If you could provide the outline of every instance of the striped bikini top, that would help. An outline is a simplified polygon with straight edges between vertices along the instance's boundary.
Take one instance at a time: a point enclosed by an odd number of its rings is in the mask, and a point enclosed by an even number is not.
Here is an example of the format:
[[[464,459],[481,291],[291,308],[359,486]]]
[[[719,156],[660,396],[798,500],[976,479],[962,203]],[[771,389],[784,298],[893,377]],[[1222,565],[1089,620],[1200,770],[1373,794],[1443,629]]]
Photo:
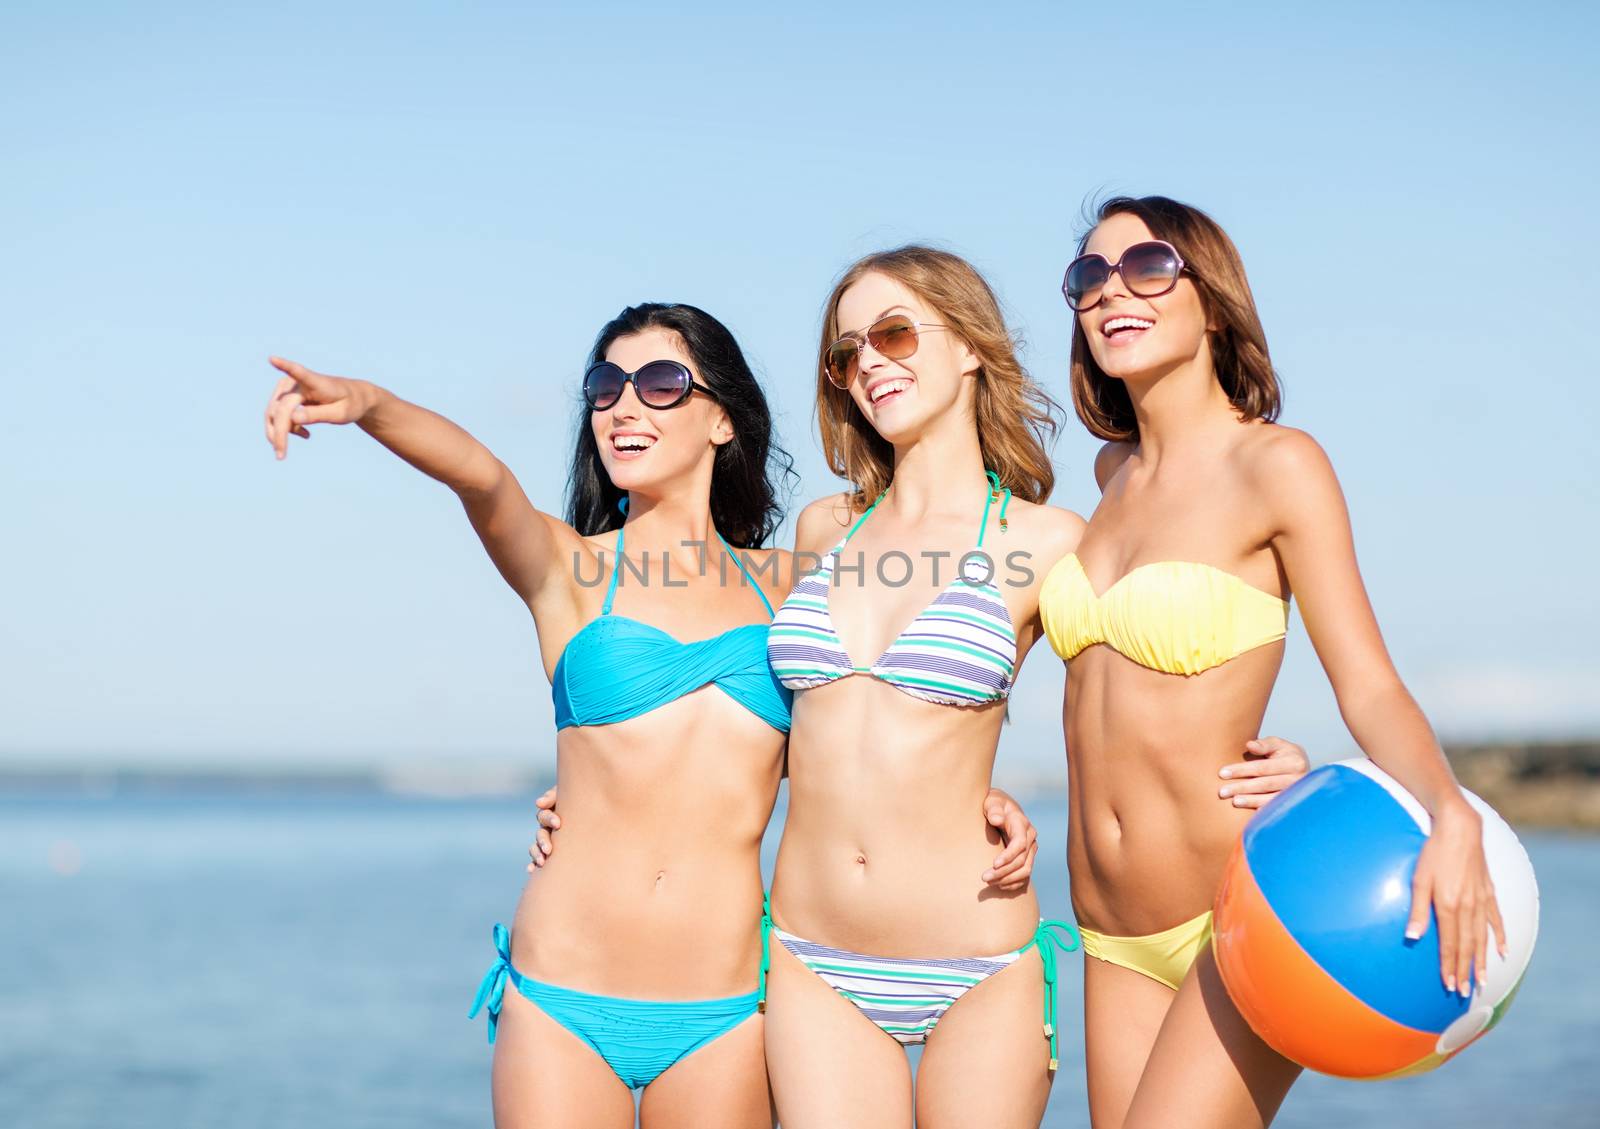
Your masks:
[[[974,706],[1006,698],[1011,690],[1016,660],[1017,639],[1006,603],[994,581],[996,568],[981,550],[991,503],[1003,496],[999,521],[1003,533],[1010,495],[992,471],[976,548],[962,557],[957,576],[922,610],[871,666],[854,665],[834,627],[828,601],[839,556],[844,546],[883,499],[885,492],[866,510],[816,570],[804,577],[777,611],[768,634],[767,658],[777,679],[790,690],[811,689],[854,674],[867,674],[914,697],[941,705]]]

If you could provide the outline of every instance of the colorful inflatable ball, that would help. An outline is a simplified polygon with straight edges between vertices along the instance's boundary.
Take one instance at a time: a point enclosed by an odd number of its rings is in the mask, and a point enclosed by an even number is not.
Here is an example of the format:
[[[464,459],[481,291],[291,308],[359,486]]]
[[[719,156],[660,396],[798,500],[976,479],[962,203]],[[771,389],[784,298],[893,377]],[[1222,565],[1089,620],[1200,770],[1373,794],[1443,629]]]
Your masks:
[[[1313,1070],[1348,1078],[1375,1079],[1430,1071],[1498,1024],[1518,989],[1532,954],[1538,928],[1539,894],[1530,860],[1509,825],[1470,791],[1465,796],[1482,816],[1485,852],[1505,926],[1508,956],[1500,958],[1491,938],[1486,975],[1465,998],[1442,984],[1436,921],[1414,942],[1403,936],[1410,912],[1412,875],[1432,822],[1417,800],[1369,760],[1358,758],[1318,767],[1261,810],[1247,825],[1228,865],[1215,907],[1213,950],[1224,982],[1235,1004],[1256,1032],[1279,1053]]]

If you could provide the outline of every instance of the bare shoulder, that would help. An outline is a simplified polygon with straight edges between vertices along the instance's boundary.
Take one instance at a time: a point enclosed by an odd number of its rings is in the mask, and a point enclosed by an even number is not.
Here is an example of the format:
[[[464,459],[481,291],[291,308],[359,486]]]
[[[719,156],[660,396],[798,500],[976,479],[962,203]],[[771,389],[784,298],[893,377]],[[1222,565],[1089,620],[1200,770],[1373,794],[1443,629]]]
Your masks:
[[[1307,484],[1333,476],[1332,465],[1321,445],[1308,433],[1300,429],[1274,424],[1260,424],[1251,428],[1236,450],[1240,468],[1260,486],[1270,488],[1293,488],[1298,484]]]
[[[1103,445],[1097,454],[1094,463],[1094,472],[1098,487],[1103,492],[1110,480],[1137,448],[1134,443],[1125,441],[1112,441]]]
[[[751,577],[774,604],[786,597],[794,582],[793,553],[787,549],[772,547],[768,548],[740,548],[735,550]]]
[[[1075,512],[1055,505],[1013,500],[1007,510],[1008,523],[1019,536],[1019,540],[1038,558],[1053,561],[1075,550],[1087,525],[1086,520]]]
[[[774,546],[770,547],[744,548],[736,550],[752,563],[770,567],[773,562],[783,564],[792,558],[792,551]]]
[[[815,553],[830,548],[848,528],[856,516],[850,505],[851,495],[847,492],[839,492],[812,501],[803,508],[796,519],[795,545],[798,551]]]
[[[1253,428],[1236,450],[1239,470],[1252,491],[1266,500],[1282,526],[1295,525],[1295,519],[1343,509],[1343,497],[1332,465],[1323,447],[1304,430],[1272,424],[1260,424]]]
[[[569,549],[575,555],[581,553],[589,560],[609,559],[618,544],[618,530],[614,529],[590,534],[582,534],[572,527],[567,527],[571,534]]]
[[[790,550],[777,547],[734,548],[736,553],[751,569],[769,572],[787,569],[794,556]]]

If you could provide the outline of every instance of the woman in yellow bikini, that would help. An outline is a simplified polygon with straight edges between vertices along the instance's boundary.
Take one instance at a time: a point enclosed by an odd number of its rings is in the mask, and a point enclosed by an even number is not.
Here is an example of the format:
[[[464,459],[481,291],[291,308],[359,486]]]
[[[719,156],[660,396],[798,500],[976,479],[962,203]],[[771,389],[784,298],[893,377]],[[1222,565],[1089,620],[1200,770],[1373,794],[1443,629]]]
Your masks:
[[[1046,634],[1068,666],[1064,719],[1069,765],[1071,890],[1085,951],[1086,1056],[1094,1126],[1247,1126],[1268,1124],[1300,1069],[1263,1045],[1232,1007],[1209,953],[1210,911],[1228,853],[1249,814],[1188,785],[1201,765],[1220,772],[1220,794],[1249,794],[1261,784],[1233,776],[1226,765],[1261,722],[1281,661],[1292,591],[1355,740],[1430,810],[1434,830],[1417,867],[1408,935],[1420,935],[1431,907],[1438,917],[1445,987],[1465,992],[1484,964],[1488,930],[1500,924],[1480,842],[1480,820],[1463,798],[1428,724],[1393,669],[1361,582],[1343,497],[1327,457],[1306,433],[1274,425],[1280,394],[1241,262],[1225,232],[1199,211],[1162,197],[1107,201],[1066,274],[1064,293],[1076,316],[1071,358],[1073,403],[1085,426],[1107,442],[1094,467],[1103,496],[1077,547],[1046,575],[1039,603]]]

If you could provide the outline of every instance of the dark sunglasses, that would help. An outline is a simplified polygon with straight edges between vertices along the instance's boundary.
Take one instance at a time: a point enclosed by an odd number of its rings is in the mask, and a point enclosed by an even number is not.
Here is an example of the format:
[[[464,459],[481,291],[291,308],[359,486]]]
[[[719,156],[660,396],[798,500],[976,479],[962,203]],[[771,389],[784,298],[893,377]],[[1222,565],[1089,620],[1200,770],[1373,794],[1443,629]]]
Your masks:
[[[848,388],[859,372],[860,355],[866,344],[885,358],[898,361],[911,357],[917,351],[919,331],[923,329],[943,329],[948,327],[934,323],[921,323],[904,314],[891,314],[878,320],[865,330],[843,335],[828,346],[825,355],[825,368],[831,383],[840,389]]]
[[[1135,296],[1147,298],[1163,295],[1174,289],[1185,264],[1176,249],[1165,241],[1153,240],[1134,244],[1127,248],[1118,262],[1113,265],[1101,254],[1085,254],[1072,261],[1066,269],[1062,289],[1066,302],[1073,311],[1082,312],[1092,309],[1102,301],[1104,290],[1113,272],[1120,273],[1129,292]]]
[[[583,384],[584,397],[591,411],[609,409],[618,402],[626,385],[632,381],[640,403],[654,409],[666,409],[675,407],[687,400],[695,390],[714,396],[711,390],[695,381],[689,369],[678,361],[658,360],[647,363],[634,373],[628,373],[612,362],[602,361],[592,366],[585,374]]]

